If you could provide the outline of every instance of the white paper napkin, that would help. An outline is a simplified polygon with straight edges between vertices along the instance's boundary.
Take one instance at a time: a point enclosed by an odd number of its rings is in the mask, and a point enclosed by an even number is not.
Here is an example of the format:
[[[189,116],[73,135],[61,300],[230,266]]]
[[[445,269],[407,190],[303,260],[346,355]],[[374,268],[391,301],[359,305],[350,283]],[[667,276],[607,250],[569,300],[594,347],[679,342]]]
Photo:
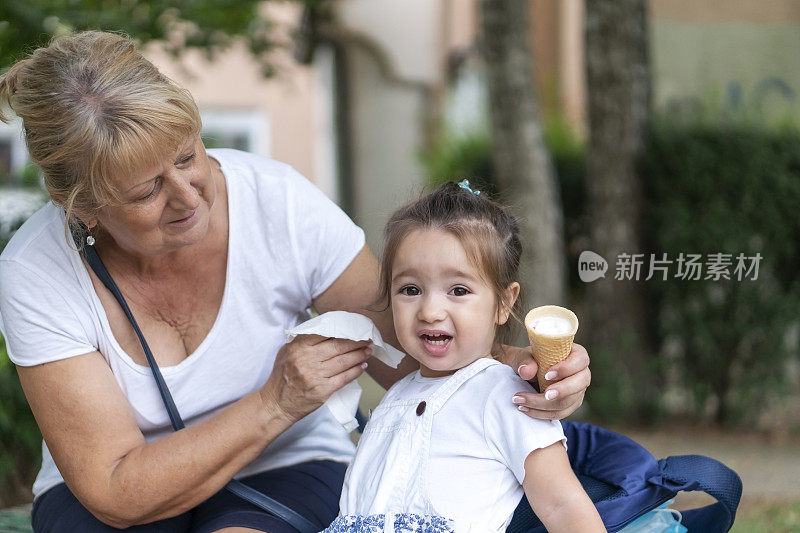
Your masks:
[[[291,342],[296,336],[304,334],[313,334],[325,337],[345,339],[357,341],[370,340],[373,356],[390,366],[396,369],[405,354],[388,344],[384,343],[377,328],[371,320],[364,315],[342,311],[332,311],[318,316],[285,331],[287,342]],[[327,407],[348,432],[353,431],[358,425],[354,415],[357,409],[362,390],[357,381],[353,381],[332,395],[325,403]]]

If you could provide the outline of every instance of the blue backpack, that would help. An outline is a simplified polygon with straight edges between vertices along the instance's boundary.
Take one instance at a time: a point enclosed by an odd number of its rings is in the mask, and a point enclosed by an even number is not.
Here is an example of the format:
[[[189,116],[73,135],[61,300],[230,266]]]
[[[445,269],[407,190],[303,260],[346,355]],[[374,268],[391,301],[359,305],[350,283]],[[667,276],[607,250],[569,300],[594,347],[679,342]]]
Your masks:
[[[645,448],[628,438],[603,428],[585,423],[561,421],[568,440],[568,455],[574,471],[597,508],[609,533],[617,532],[644,514],[671,500],[680,491],[703,491],[714,497],[718,502],[700,508],[682,512],[682,524],[691,533],[721,533],[730,531],[742,493],[742,481],[735,472],[720,462],[708,457],[696,455],[672,456],[657,461]],[[516,511],[506,533],[547,533],[544,526],[523,497]]]

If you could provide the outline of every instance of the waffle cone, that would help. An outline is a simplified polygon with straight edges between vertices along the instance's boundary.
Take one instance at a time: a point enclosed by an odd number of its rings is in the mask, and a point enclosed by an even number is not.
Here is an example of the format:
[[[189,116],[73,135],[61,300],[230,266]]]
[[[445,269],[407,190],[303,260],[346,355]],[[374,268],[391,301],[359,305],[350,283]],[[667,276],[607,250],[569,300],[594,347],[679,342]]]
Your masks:
[[[573,340],[578,328],[578,319],[574,313],[568,309],[557,306],[549,305],[535,308],[528,312],[525,318],[525,324],[532,349],[533,356],[538,365],[538,371],[537,375],[540,391],[543,392],[554,381],[547,381],[544,377],[550,367],[566,358],[570,353]],[[562,317],[570,321],[573,326],[571,333],[560,335],[551,335],[535,332],[531,325],[534,319],[546,315]]]

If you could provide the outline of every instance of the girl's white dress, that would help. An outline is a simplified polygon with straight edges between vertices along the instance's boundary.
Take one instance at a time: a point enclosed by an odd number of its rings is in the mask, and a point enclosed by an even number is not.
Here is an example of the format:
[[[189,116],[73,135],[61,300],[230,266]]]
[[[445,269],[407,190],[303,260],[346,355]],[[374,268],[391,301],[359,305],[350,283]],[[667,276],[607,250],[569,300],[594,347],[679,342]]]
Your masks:
[[[359,442],[355,458],[347,471],[340,503],[340,515],[326,531],[330,533],[347,532],[481,532],[504,531],[523,495],[524,462],[531,451],[565,440],[560,423],[532,419],[518,410],[512,401],[515,392],[534,390],[509,367],[489,358],[482,358],[451,375],[441,378],[424,378],[417,371],[394,385],[373,413]]]

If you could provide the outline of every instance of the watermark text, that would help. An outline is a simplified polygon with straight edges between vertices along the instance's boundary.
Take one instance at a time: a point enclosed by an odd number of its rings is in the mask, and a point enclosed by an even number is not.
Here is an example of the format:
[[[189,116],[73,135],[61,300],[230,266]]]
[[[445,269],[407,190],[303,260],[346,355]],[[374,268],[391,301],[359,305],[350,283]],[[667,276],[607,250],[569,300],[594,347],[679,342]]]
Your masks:
[[[753,281],[757,280],[762,257],[760,253],[750,256],[740,253],[736,255],[729,253],[714,253],[704,254],[681,253],[676,257],[668,257],[668,254],[620,253],[616,258],[614,280],[633,281],[657,279],[665,281],[671,278],[691,281],[702,280],[721,281],[719,280]],[[604,277],[609,266],[605,258],[594,252],[586,250],[580,254],[578,262],[578,272],[581,280],[588,283]]]

